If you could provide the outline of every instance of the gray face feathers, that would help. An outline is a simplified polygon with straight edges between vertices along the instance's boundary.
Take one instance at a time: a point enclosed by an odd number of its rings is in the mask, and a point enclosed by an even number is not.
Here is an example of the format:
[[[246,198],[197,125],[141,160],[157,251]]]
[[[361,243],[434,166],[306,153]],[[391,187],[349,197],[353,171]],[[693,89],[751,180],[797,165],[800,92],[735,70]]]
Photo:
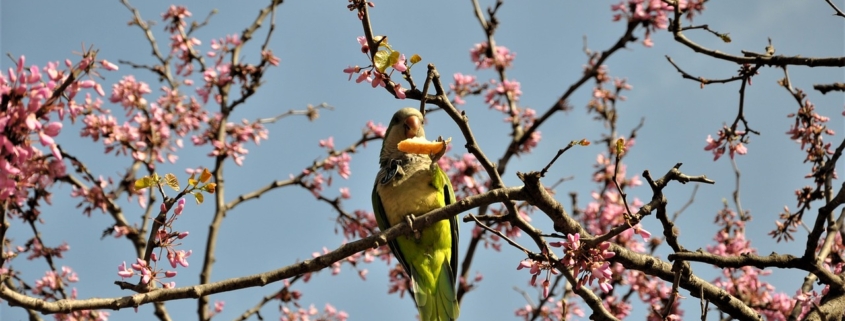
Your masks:
[[[423,125],[424,120],[423,116],[418,109],[408,107],[398,110],[392,117],[386,132],[380,156],[380,163],[384,164],[385,160],[398,159],[403,157],[405,153],[399,151],[397,146],[399,142],[406,139],[416,137],[425,137]]]

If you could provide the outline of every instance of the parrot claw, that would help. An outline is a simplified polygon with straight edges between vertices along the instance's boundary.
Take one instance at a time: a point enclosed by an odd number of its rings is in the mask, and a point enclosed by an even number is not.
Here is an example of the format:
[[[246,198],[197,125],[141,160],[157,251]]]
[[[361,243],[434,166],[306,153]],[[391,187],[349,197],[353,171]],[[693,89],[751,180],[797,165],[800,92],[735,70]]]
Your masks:
[[[430,153],[429,156],[432,160],[432,163],[437,163],[438,160],[444,155],[445,155],[448,143],[451,141],[451,138],[444,140],[442,136],[438,136],[437,142],[441,142],[443,144],[443,148],[437,153]]]
[[[421,232],[415,228],[413,224],[415,217],[413,214],[407,214],[409,215],[405,216],[406,222],[411,228],[414,233],[415,240],[419,240],[421,237]]]

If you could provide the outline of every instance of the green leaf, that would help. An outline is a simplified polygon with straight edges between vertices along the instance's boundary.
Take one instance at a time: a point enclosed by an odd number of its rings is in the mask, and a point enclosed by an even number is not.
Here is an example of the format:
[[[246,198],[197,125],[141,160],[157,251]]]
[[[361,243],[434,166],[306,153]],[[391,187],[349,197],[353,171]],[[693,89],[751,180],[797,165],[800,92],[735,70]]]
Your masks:
[[[379,47],[383,47],[389,49],[387,50],[392,50],[391,46],[389,45],[387,40],[388,40],[386,36],[375,36],[374,35],[373,40],[377,45]]]
[[[411,56],[410,61],[413,64],[415,64],[421,61],[421,56],[417,54],[415,54]]]
[[[200,192],[194,192],[193,194],[195,197],[196,201],[198,205],[203,203],[204,199],[204,197],[202,193]]]
[[[392,66],[398,62],[400,58],[400,52],[396,51],[393,51],[390,55],[388,59],[388,66]]]
[[[174,174],[170,173],[167,173],[164,178],[167,185],[174,189],[174,190],[179,191],[179,184],[178,179]]]
[[[148,188],[152,186],[154,182],[149,176],[143,176],[145,177],[139,179],[135,181],[134,186],[136,191],[139,191]]]
[[[198,182],[195,177],[195,174],[197,173],[192,173],[188,180],[188,184],[192,186],[197,186]]]
[[[720,34],[719,36],[723,42],[724,41],[725,43],[729,43],[731,42],[731,38],[730,38],[728,33],[724,33],[726,34]]]
[[[625,142],[626,141],[622,138],[619,138],[616,142],[616,147],[617,155],[622,156],[624,152]]]
[[[386,50],[379,50],[375,55],[373,59],[374,64],[378,72],[383,73],[386,69],[388,67],[393,64],[389,63],[390,57],[390,52]]]

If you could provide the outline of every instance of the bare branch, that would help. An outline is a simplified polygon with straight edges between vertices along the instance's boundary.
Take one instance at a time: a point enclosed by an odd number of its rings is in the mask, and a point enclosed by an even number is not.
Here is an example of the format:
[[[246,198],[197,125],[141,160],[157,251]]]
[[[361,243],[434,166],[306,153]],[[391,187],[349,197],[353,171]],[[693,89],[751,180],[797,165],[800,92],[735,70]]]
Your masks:
[[[191,298],[196,299],[218,293],[251,287],[262,286],[308,272],[315,272],[330,266],[335,262],[342,260],[355,253],[387,244],[387,242],[401,235],[410,235],[414,232],[406,222],[402,222],[378,234],[344,244],[329,253],[278,269],[258,274],[184,287],[168,289],[156,289],[150,292],[112,298],[97,298],[81,300],[61,300],[50,302],[28,296],[18,293],[4,283],[0,284],[0,297],[8,301],[10,305],[26,307],[45,314],[66,313],[73,311],[93,309],[109,309],[116,310],[138,306],[149,303]],[[423,229],[437,222],[482,205],[510,200],[521,200],[526,197],[522,187],[511,187],[494,189],[485,193],[468,197],[457,202],[414,218],[412,225],[418,229]],[[0,282],[9,276],[0,276]]]

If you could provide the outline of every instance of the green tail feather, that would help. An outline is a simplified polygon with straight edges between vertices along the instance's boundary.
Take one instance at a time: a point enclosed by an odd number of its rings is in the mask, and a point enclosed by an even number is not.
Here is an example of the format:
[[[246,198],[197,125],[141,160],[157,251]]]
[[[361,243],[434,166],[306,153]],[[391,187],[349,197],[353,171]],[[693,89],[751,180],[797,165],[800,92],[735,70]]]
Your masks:
[[[422,290],[417,284],[417,282],[413,282],[412,290],[414,294],[414,298],[419,312],[421,321],[453,321],[457,319],[460,313],[460,309],[457,300],[455,289],[455,283],[450,265],[444,261],[441,271],[437,279],[437,284],[432,293],[428,293]],[[420,278],[414,276],[415,280]]]

